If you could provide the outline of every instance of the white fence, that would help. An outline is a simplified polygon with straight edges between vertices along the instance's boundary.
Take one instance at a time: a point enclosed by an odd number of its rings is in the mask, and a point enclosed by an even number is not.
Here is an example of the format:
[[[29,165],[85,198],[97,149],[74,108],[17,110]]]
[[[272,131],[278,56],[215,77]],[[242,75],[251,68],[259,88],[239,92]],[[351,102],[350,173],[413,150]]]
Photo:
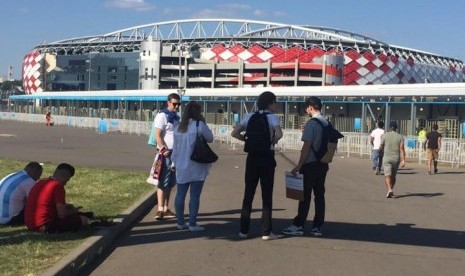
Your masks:
[[[85,128],[92,128],[101,133],[110,132],[117,132],[141,135],[148,135],[151,128],[151,122],[137,121],[121,119],[104,119],[84,117],[58,116],[54,116],[53,118],[56,125],[64,125]],[[370,138],[368,134],[360,133],[343,133],[345,137],[339,141],[338,146],[339,153],[343,153],[348,156],[371,157],[371,151]],[[461,166],[465,165],[465,140],[454,139],[450,138],[442,138],[442,147],[439,156],[439,162],[450,164],[452,166]],[[217,141],[231,145],[231,149],[242,149],[243,142],[231,137],[232,126],[228,125],[217,125],[209,124]],[[285,129],[284,136],[279,142],[277,147],[280,151],[293,150],[300,150],[302,146],[301,135],[301,131]],[[405,142],[406,155],[409,160],[416,160],[420,163],[426,161],[426,155],[421,144],[416,137],[406,137]],[[16,113],[10,112],[0,112],[0,120],[13,120],[45,124],[44,116],[39,114]]]

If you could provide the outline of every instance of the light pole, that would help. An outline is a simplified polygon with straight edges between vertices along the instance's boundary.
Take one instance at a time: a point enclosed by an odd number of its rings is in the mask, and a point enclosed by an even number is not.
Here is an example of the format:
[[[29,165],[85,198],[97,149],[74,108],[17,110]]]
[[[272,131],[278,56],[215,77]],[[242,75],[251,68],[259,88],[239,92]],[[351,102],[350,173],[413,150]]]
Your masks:
[[[182,63],[181,65],[182,59],[182,53],[184,52],[185,48],[185,46],[180,43],[178,46],[178,94],[180,98],[180,99],[182,103],[182,98],[185,92],[185,81],[183,81],[182,74]],[[182,115],[181,105],[179,108],[178,114],[179,112],[179,116],[183,116]]]
[[[89,63],[88,72],[88,89],[86,90],[90,91],[91,89],[91,80],[92,64],[92,54],[100,53],[98,52],[88,52],[89,56],[89,60],[85,62],[88,62]]]

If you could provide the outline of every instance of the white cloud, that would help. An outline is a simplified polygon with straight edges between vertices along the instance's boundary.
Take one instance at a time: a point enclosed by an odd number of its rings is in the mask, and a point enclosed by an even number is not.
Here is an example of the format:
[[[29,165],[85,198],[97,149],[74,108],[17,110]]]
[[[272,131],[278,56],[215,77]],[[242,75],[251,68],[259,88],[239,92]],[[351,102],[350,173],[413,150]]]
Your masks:
[[[128,9],[130,9],[138,11],[146,11],[151,10],[155,8],[155,6],[151,4],[145,2],[145,0],[109,0],[105,2],[105,6],[113,8]]]

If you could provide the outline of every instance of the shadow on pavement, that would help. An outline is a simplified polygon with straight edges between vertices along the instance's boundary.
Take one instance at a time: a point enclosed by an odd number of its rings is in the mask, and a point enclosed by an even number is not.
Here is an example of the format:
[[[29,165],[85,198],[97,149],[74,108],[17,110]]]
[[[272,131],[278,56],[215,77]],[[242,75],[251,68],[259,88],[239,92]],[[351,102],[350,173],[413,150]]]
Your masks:
[[[404,195],[396,195],[395,198],[413,197],[427,197],[427,198],[431,197],[440,196],[444,195],[444,193],[408,193]]]

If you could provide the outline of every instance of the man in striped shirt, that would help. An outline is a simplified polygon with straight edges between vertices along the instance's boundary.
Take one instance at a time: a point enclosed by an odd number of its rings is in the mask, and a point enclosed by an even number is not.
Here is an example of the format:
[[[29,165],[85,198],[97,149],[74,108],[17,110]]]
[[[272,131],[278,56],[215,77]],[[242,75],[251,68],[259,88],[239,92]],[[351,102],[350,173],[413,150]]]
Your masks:
[[[0,180],[0,224],[19,225],[24,225],[24,210],[27,197],[32,187],[41,176],[43,169],[39,163],[35,162],[29,162],[24,169],[18,172],[10,174]]]

